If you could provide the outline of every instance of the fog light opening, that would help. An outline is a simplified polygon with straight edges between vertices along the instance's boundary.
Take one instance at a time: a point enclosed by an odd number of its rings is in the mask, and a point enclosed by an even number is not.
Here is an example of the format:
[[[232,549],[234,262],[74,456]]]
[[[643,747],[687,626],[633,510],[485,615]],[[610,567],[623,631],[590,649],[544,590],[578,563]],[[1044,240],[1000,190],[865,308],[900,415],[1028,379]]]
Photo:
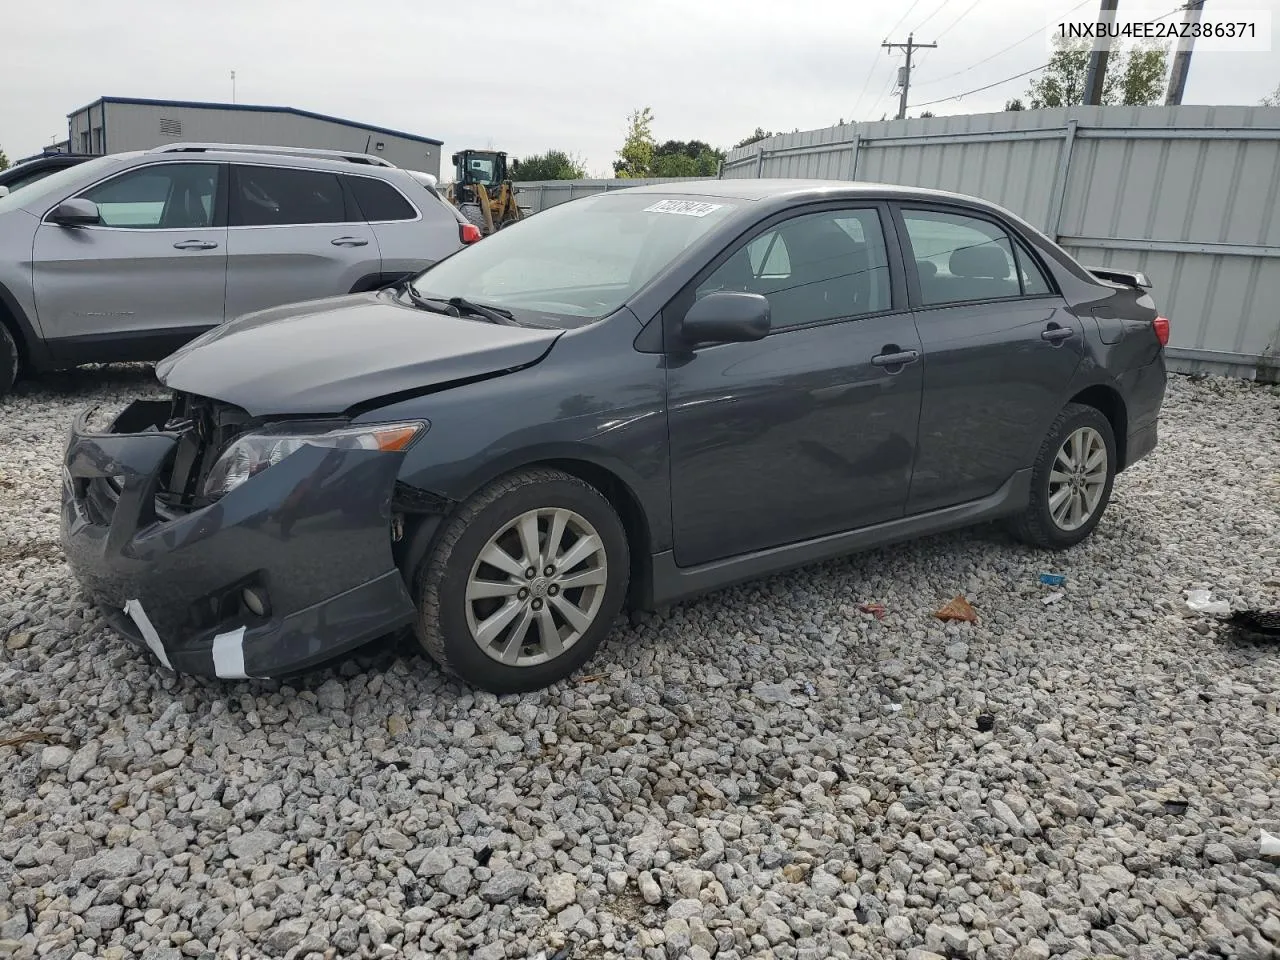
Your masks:
[[[250,586],[243,589],[241,595],[242,602],[247,609],[256,616],[263,617],[268,615],[270,607],[265,591],[260,588]]]

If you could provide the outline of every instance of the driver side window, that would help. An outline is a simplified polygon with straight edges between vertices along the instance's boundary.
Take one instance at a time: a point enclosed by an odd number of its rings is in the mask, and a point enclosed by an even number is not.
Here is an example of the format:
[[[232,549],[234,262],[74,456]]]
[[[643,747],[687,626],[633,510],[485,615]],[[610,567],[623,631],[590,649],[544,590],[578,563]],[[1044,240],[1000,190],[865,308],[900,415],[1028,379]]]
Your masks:
[[[104,226],[134,229],[187,229],[213,226],[218,165],[205,163],[180,163],[145,166],[125,173],[85,191],[80,197],[96,203]]]
[[[740,248],[696,289],[695,298],[720,289],[763,294],[770,302],[773,329],[777,329],[880,312],[891,308],[891,292],[886,246],[878,212],[874,209],[825,211],[793,217],[762,233]]]

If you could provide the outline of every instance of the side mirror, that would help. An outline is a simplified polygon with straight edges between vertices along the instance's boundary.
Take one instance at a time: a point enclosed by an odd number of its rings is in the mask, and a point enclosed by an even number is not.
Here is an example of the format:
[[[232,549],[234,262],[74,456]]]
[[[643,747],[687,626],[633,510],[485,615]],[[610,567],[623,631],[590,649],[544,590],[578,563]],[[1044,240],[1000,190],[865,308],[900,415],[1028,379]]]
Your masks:
[[[0,198],[2,198],[9,195],[10,192],[8,187],[0,184]]]
[[[698,300],[690,307],[681,324],[681,335],[689,344],[757,341],[767,336],[771,328],[770,304],[766,297],[759,294],[734,291],[716,291]]]
[[[94,225],[102,223],[101,217],[97,204],[81,198],[72,198],[62,202],[55,208],[50,217],[51,222],[64,226],[75,226]]]

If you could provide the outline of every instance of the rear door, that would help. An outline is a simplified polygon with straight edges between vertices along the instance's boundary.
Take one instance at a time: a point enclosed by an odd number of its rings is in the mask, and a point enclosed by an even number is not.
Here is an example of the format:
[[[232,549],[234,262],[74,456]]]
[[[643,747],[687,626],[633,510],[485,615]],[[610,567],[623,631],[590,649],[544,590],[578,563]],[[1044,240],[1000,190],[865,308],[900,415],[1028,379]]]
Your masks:
[[[379,177],[348,173],[343,179],[360,211],[377,238],[382,258],[382,282],[388,283],[409,274],[417,273],[457,250],[461,245],[458,221],[455,211],[409,176],[404,176],[403,188]]]
[[[1031,465],[1051,423],[1060,410],[1084,351],[1083,330],[1032,253],[999,220],[969,208],[923,205],[896,208],[917,322],[925,358],[923,395],[917,451],[907,506],[909,516],[994,494],[1014,472]]]
[[[363,279],[381,272],[381,256],[376,236],[344,188],[339,175],[331,171],[244,163],[231,165],[226,308],[228,319],[268,307],[348,293]]]
[[[33,251],[33,282],[38,318],[51,348],[62,363],[160,358],[206,329],[222,322],[227,263],[227,229],[219,196],[226,169],[220,164],[182,161],[149,164],[128,169],[75,194],[96,204],[103,221],[98,225],[69,227],[50,223],[47,212],[36,232]]]

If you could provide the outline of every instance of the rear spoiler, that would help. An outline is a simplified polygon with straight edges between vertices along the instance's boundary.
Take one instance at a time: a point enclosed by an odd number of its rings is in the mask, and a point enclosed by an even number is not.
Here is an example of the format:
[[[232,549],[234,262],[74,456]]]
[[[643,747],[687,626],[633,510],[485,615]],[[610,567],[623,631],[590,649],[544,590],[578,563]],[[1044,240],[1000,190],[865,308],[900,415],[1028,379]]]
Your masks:
[[[1086,271],[1101,279],[1128,286],[1145,289],[1151,289],[1151,283],[1145,274],[1141,272],[1120,270],[1107,267],[1097,267],[1085,266]]]

